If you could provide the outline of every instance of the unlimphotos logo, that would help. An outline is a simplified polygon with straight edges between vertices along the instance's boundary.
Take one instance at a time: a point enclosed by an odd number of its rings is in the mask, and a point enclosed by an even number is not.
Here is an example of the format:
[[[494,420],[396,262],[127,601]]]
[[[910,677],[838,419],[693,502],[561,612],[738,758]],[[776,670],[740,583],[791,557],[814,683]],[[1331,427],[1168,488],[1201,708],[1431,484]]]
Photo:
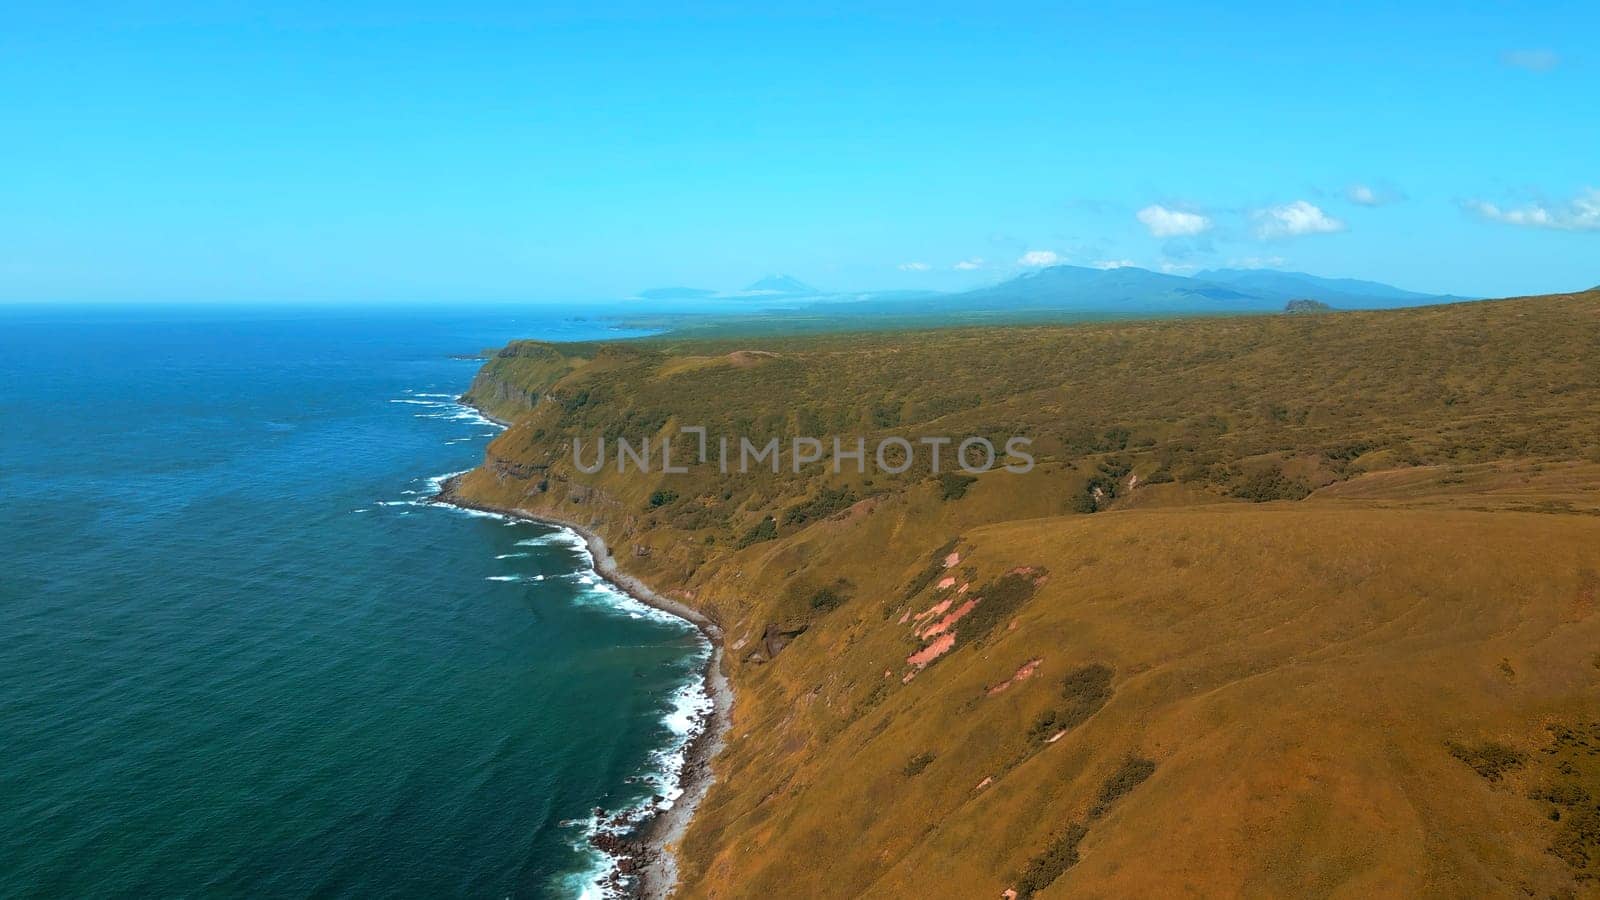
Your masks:
[[[996,469],[1019,475],[1033,470],[1035,459],[1027,450],[1033,440],[1023,436],[1012,436],[1002,441],[1003,454],[987,436],[920,436],[914,440],[900,436],[882,437],[869,449],[866,437],[791,437],[787,443],[774,436],[759,444],[746,436],[719,435],[713,439],[704,426],[679,427],[678,435],[692,435],[697,441],[690,461],[675,458],[671,436],[662,436],[655,451],[648,436],[636,444],[622,437],[611,440],[612,453],[608,454],[606,438],[600,436],[586,454],[582,438],[573,438],[573,463],[582,472],[595,475],[613,461],[619,473],[628,471],[630,464],[636,471],[686,475],[694,465],[705,466],[714,462],[721,474],[768,470],[774,474],[786,469],[798,474],[807,465],[827,461],[835,475],[844,471],[847,462],[853,462],[858,474],[866,473],[870,463],[876,471],[891,475],[905,473],[925,454],[932,474],[939,474],[952,466],[972,475]]]

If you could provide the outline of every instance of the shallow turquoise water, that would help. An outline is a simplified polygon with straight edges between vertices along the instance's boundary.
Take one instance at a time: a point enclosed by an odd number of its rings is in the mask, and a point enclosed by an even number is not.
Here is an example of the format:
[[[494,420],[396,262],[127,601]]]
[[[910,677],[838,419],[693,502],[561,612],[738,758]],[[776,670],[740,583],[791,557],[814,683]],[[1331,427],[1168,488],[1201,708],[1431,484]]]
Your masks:
[[[586,571],[586,553],[550,529],[415,504],[429,477],[474,466],[493,428],[451,404],[479,364],[450,358],[517,337],[586,338],[616,334],[591,322],[508,312],[58,311],[0,310],[0,736],[0,896],[367,895],[572,896],[603,862],[585,849],[584,830],[595,806],[618,809],[660,790],[649,778],[669,767],[704,646],[689,627],[622,599]]]

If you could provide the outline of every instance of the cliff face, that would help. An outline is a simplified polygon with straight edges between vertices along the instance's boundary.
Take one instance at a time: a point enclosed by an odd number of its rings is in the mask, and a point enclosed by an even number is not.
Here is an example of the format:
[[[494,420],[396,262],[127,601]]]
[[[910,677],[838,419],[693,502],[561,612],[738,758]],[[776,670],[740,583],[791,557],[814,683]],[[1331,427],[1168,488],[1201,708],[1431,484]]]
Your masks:
[[[716,618],[727,636],[727,668],[740,698],[714,785],[681,846],[684,896],[994,896],[1008,888],[1046,894],[1299,893],[1383,887],[1403,893],[1553,892],[1582,887],[1599,838],[1582,809],[1552,821],[1548,785],[1578,797],[1600,772],[1599,747],[1547,753],[1561,728],[1582,730],[1600,708],[1600,587],[1600,371],[1600,294],[1381,313],[784,339],[759,343],[513,344],[483,368],[468,397],[513,424],[457,489],[470,500],[583,523],[605,534],[621,567]],[[867,463],[791,465],[794,437],[865,439]],[[1001,450],[994,468],[971,474],[949,464],[956,444],[977,435]],[[886,437],[903,437],[915,453],[905,472],[883,472],[871,452]],[[763,461],[739,472],[739,438],[783,448],[778,472]],[[650,446],[651,471],[617,470],[617,441]],[[1006,440],[1021,436],[1034,463],[1027,473],[1004,471]],[[952,438],[936,475],[922,439]],[[720,438],[731,439],[730,472],[718,465]],[[607,465],[586,473],[603,438]]]
[[[517,341],[502,349],[479,371],[463,400],[496,418],[507,421],[530,412],[537,403],[543,390],[584,362],[582,358],[571,359],[553,344],[536,341]]]

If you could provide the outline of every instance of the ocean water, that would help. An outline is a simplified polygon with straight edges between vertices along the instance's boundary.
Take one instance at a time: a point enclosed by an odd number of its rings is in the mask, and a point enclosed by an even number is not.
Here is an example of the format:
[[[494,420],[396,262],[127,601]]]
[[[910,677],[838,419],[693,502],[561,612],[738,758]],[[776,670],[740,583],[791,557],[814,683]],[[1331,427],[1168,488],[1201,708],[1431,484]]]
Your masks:
[[[503,308],[478,311],[103,310],[0,309],[0,786],[0,896],[384,895],[526,897],[598,895],[592,883],[608,864],[585,841],[595,807],[616,811],[665,793],[699,696],[696,675],[707,648],[688,625],[626,599],[593,575],[587,553],[569,532],[421,504],[433,477],[475,466],[495,426],[453,403],[479,364],[457,358],[517,337],[579,339],[619,335],[602,323]]]

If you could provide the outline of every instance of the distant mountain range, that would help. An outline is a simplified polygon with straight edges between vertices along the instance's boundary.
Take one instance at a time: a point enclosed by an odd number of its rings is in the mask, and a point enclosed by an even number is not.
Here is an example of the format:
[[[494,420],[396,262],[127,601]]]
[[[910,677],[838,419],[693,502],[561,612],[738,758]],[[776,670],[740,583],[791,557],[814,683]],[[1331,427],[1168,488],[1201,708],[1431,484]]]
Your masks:
[[[1317,300],[1333,306],[1360,307],[1377,303],[1384,306],[1425,304],[1451,300],[1470,299],[1448,295],[1433,295],[1400,289],[1383,283],[1353,279],[1320,277],[1302,273],[1263,269],[1216,269],[1198,272],[1193,279],[1229,285],[1240,290],[1265,296]]]
[[[1376,282],[1266,269],[1213,269],[1186,276],[1130,267],[1103,269],[1062,265],[1039,269],[990,286],[959,292],[905,291],[825,293],[789,275],[767,275],[737,292],[722,292],[686,287],[656,288],[639,293],[642,299],[669,301],[721,300],[784,301],[789,315],[824,314],[831,317],[914,317],[1022,315],[1029,317],[1058,315],[1087,316],[1208,314],[1282,311],[1290,301],[1309,300],[1337,309],[1377,309],[1451,302],[1471,298],[1415,292]]]
[[[815,288],[789,275],[783,274],[773,274],[759,279],[746,287],[743,292],[749,294],[774,294],[788,296],[813,296],[821,293]]]
[[[1137,267],[1102,269],[1055,265],[987,287],[960,293],[933,295],[916,300],[915,307],[925,311],[1052,311],[1091,314],[1151,314],[1281,311],[1290,300],[1314,300],[1339,309],[1364,309],[1422,305],[1467,299],[1448,295],[1429,295],[1375,282],[1325,277],[1266,269],[1216,269],[1185,276],[1155,272]]]

